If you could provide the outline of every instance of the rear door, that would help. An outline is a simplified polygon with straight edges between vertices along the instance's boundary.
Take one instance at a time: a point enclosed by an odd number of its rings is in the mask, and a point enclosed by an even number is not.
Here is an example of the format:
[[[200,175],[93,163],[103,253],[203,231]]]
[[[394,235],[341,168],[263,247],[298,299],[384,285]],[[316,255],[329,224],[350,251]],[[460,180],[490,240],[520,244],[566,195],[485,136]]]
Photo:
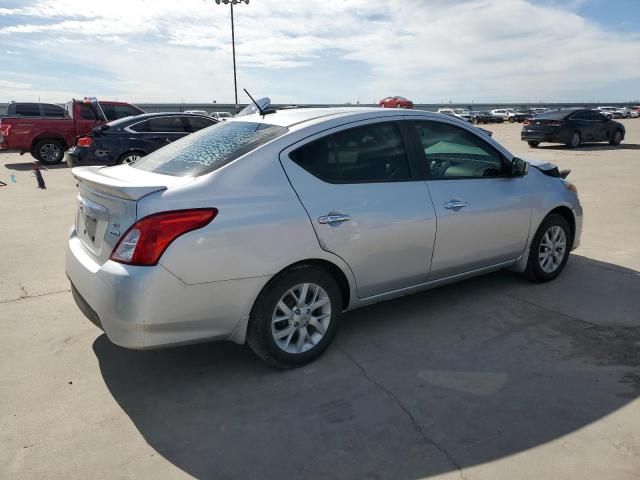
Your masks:
[[[425,183],[417,178],[411,165],[400,123],[395,121],[369,120],[316,135],[283,151],[280,158],[290,181],[307,212],[322,248],[339,256],[349,265],[355,276],[358,297],[363,298],[415,285],[426,281],[430,265],[435,232],[435,213],[428,197]]]
[[[420,146],[427,178],[426,183],[437,215],[437,232],[429,280],[433,280],[467,272],[516,259],[525,250],[531,218],[530,195],[525,178],[514,178],[507,175],[508,164],[501,153],[479,135],[457,126],[439,121],[414,121],[414,131]]]
[[[580,131],[582,142],[598,141],[598,130],[591,117],[590,112],[586,110],[574,112],[567,120],[570,124],[570,129],[573,131]]]

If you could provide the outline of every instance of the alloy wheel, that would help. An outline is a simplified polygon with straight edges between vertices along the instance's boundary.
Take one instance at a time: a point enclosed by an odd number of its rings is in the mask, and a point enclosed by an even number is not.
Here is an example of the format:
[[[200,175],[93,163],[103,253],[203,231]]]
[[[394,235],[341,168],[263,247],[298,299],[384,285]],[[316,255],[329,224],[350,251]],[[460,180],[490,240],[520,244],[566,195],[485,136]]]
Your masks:
[[[44,162],[49,163],[55,163],[59,158],[61,154],[61,149],[57,144],[53,143],[46,143],[41,146],[39,152],[41,157]]]
[[[326,291],[318,285],[313,283],[303,283],[295,286],[285,292],[277,303],[272,315],[271,328],[271,334],[277,346],[282,350],[291,354],[298,354],[310,350],[320,342],[326,333],[331,319],[331,304],[330,299]]]
[[[552,273],[556,271],[562,263],[566,253],[566,234],[563,228],[556,224],[548,229],[541,239],[539,246],[538,258],[540,267],[545,273]]]
[[[138,160],[141,157],[138,155],[134,154],[126,156],[123,160],[122,163],[123,164],[131,164]]]

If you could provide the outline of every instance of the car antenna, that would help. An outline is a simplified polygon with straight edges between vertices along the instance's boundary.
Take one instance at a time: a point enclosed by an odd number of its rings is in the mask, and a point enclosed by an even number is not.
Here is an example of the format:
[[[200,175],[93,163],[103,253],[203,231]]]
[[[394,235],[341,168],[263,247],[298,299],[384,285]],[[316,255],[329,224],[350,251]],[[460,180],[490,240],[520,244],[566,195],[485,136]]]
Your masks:
[[[243,88],[244,92],[247,94],[262,116],[265,116],[266,114],[275,113],[276,111],[275,109],[269,108],[269,99],[260,99],[262,102],[262,100],[266,100],[267,101],[266,108],[264,109],[260,106],[258,102],[253,98],[246,88]]]

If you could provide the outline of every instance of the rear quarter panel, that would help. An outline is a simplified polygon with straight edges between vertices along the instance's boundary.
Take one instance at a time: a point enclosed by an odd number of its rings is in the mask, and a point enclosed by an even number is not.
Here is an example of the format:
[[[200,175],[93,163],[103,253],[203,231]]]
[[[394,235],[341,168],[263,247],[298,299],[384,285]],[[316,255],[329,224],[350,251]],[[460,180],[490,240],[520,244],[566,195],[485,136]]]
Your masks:
[[[353,279],[346,264],[338,257],[321,249],[308,216],[290,184],[278,160],[281,144],[265,147],[233,162],[210,174],[200,177],[190,186],[171,189],[151,195],[141,200],[138,209],[138,218],[163,210],[211,207],[217,208],[219,212],[215,219],[206,227],[183,235],[171,244],[159,263],[187,284],[194,284],[260,276],[270,277],[293,263],[308,259],[326,259],[341,268],[352,284]]]

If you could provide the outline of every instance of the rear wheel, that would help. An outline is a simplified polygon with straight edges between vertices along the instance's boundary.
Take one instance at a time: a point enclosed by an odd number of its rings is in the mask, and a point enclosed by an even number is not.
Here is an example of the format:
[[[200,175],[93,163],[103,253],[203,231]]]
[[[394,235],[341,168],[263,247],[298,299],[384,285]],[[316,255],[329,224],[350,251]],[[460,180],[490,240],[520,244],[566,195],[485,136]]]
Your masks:
[[[568,223],[565,218],[557,214],[550,214],[542,223],[535,235],[531,245],[527,267],[525,271],[525,276],[530,280],[536,282],[546,282],[554,279],[561,273],[568,259],[570,250],[573,243],[572,233]]]
[[[128,152],[124,154],[118,159],[117,164],[129,164],[133,163],[144,156],[145,154],[142,152],[138,151],[134,151],[132,152]]]
[[[33,156],[42,163],[46,165],[54,165],[59,163],[63,160],[65,146],[61,141],[53,139],[45,139],[37,142],[33,148],[32,153]]]
[[[566,145],[570,148],[575,148],[579,146],[581,142],[581,138],[580,133],[576,131],[572,133],[569,139],[569,141]]]
[[[478,117],[473,117],[472,119],[472,123],[475,125],[476,125],[480,122],[479,121]]]
[[[324,270],[315,266],[302,266],[291,269],[275,279],[261,292],[252,309],[247,335],[247,343],[254,352],[267,363],[278,368],[290,368],[308,363],[320,356],[332,341],[341,318],[342,308],[342,300],[340,290],[332,276]]]
[[[612,145],[618,145],[621,143],[623,135],[622,136],[622,131],[618,129],[619,130],[614,131],[610,139],[609,143]]]
[[[537,148],[540,142],[536,141],[529,141],[527,142],[529,146],[529,147],[533,148]]]

